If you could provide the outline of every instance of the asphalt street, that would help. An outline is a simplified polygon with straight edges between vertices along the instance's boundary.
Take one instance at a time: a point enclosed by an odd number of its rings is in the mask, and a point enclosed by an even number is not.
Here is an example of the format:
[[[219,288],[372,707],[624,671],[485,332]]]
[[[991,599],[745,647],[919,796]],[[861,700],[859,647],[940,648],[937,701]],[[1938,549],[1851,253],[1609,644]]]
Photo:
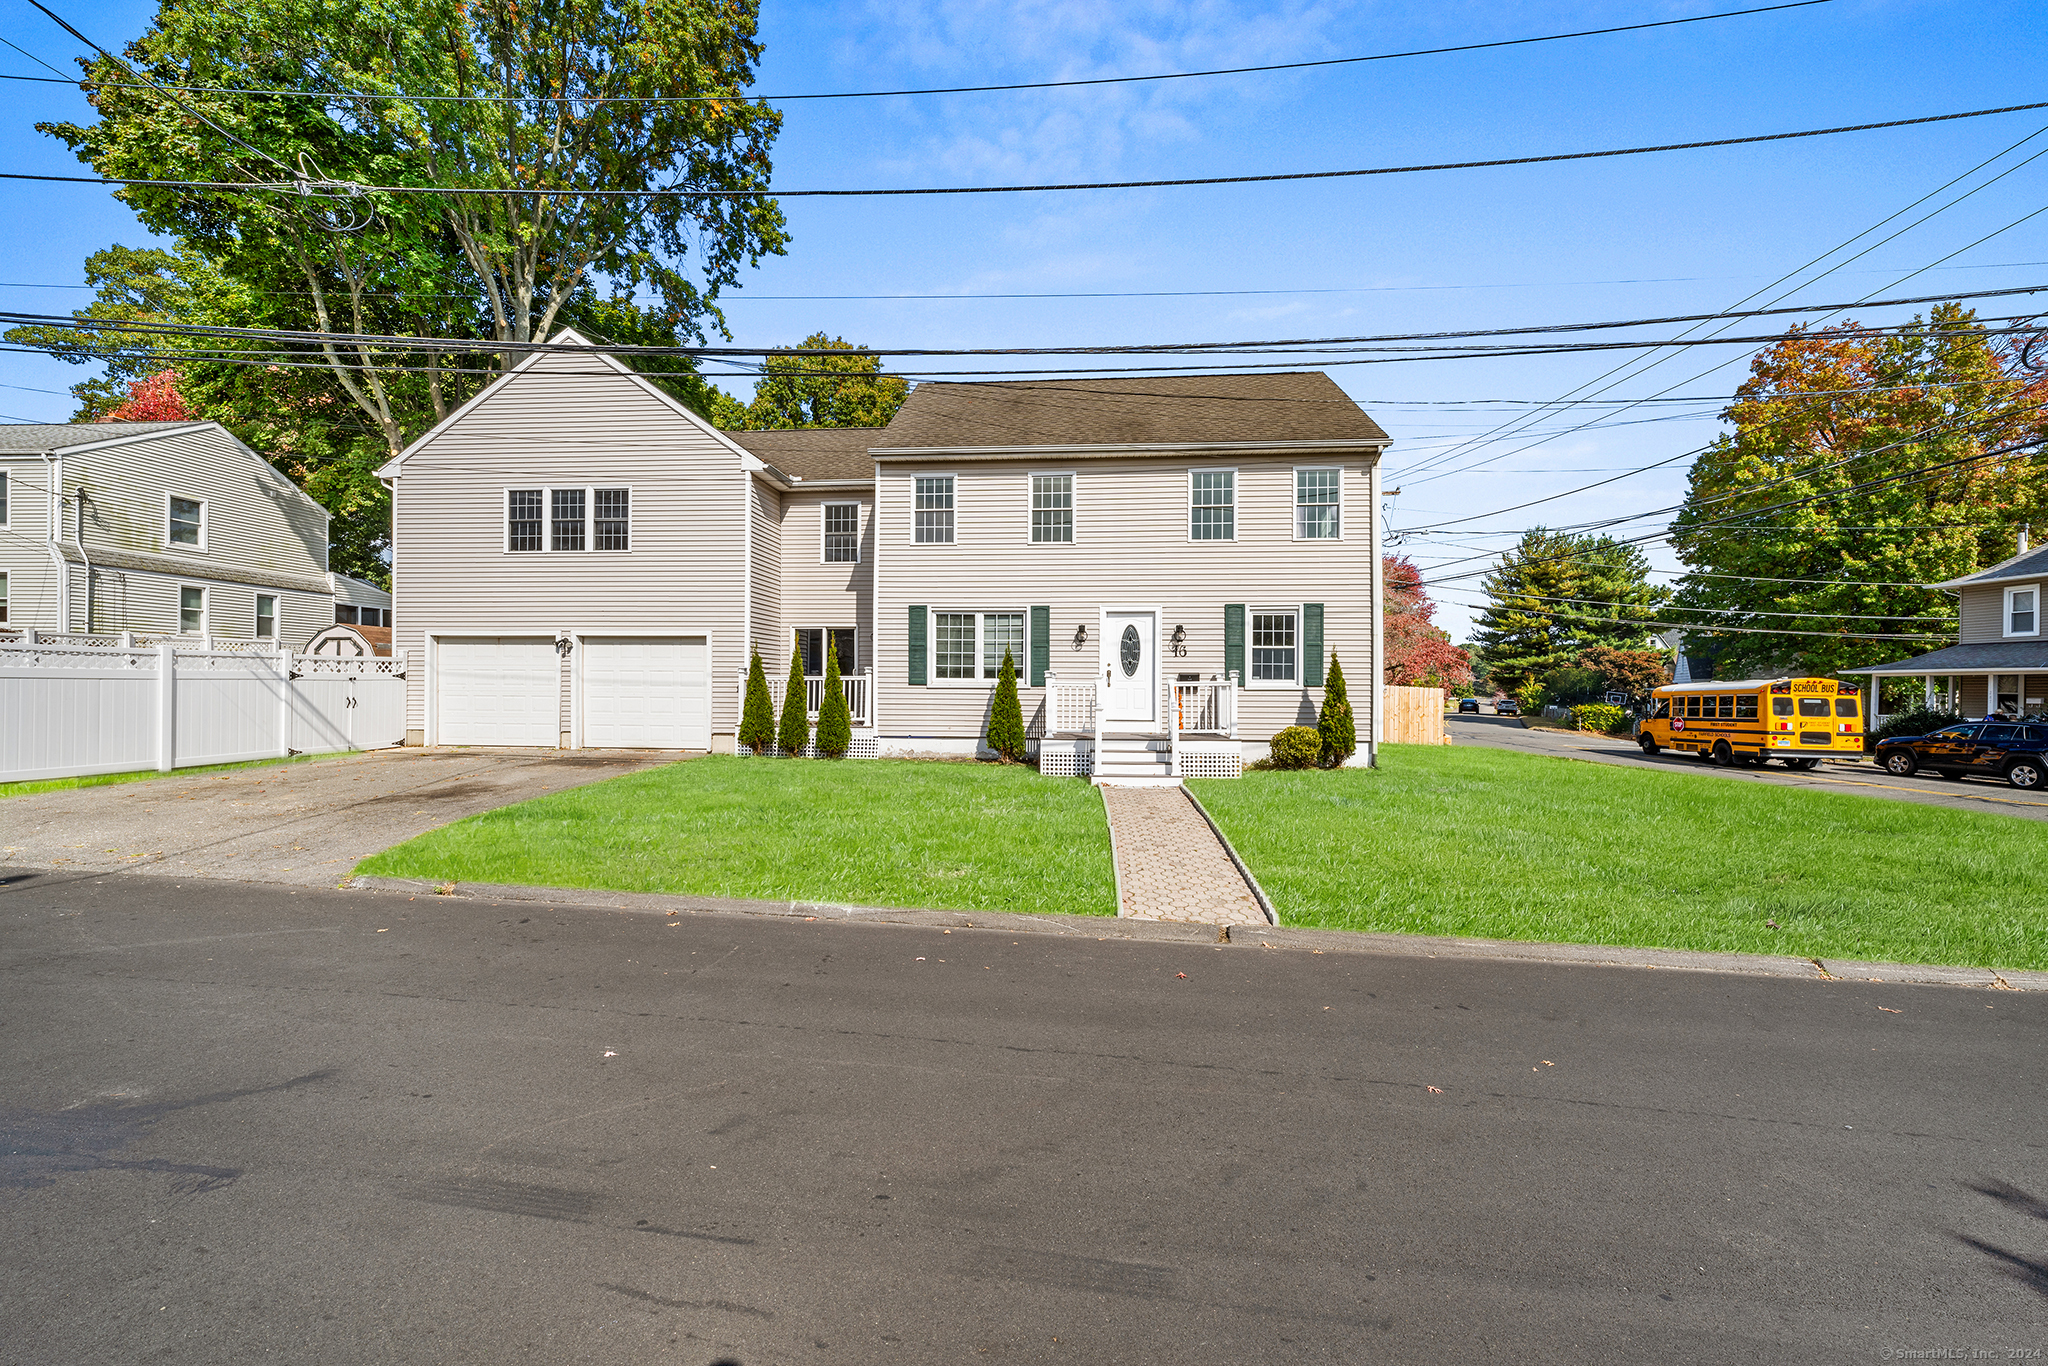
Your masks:
[[[1886,1351],[2048,1348],[2048,994],[1541,964],[1456,961],[713,915],[680,917],[124,875],[0,872],[5,1359],[11,1363],[310,1361],[1216,1363],[1448,1359],[1878,1361]]]
[[[1827,762],[1811,772],[1795,772],[1776,765],[1760,768],[1721,768],[1703,759],[1666,750],[1654,757],[1644,755],[1634,740],[1624,737],[1524,727],[1520,721],[1504,717],[1453,713],[1446,717],[1446,729],[1454,744],[1507,749],[1625,766],[1711,774],[1733,780],[1821,790],[2048,821],[2048,794],[2019,791],[2000,781],[1976,778],[1955,780],[1929,773],[1898,779],[1868,763]]]

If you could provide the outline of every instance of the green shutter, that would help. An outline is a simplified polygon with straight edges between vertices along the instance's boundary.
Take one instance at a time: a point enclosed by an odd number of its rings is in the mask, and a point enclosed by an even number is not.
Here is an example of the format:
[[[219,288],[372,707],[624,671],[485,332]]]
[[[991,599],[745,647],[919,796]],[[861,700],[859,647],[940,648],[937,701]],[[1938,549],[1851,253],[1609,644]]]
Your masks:
[[[1325,675],[1324,632],[1324,605],[1320,603],[1304,603],[1302,611],[1304,686],[1314,688],[1324,687]]]
[[[1029,655],[1029,687],[1043,687],[1050,664],[1050,605],[1030,607],[1030,615],[1028,651]]]
[[[927,607],[920,605],[909,606],[908,631],[908,683],[912,686],[925,686],[927,682]]]
[[[1224,666],[1226,674],[1235,673],[1240,684],[1245,681],[1245,643],[1246,609],[1244,604],[1226,604],[1224,608]]]

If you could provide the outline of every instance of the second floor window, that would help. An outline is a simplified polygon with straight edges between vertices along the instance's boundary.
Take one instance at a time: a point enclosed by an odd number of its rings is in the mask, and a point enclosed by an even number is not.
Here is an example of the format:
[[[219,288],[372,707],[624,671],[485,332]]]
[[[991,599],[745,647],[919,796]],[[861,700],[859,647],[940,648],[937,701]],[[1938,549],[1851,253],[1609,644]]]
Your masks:
[[[1070,474],[1031,475],[1031,540],[1035,543],[1071,543],[1073,539],[1074,477]]]
[[[824,505],[824,529],[823,558],[825,563],[859,563],[859,503],[833,504]]]
[[[593,491],[594,509],[595,549],[622,551],[630,549],[630,491],[623,488],[600,488]]]
[[[1234,471],[1216,471],[1196,470],[1190,476],[1190,540],[1233,540],[1235,535],[1234,518]]]
[[[1298,539],[1334,539],[1340,536],[1340,503],[1339,470],[1334,468],[1300,469],[1295,472],[1297,512],[1296,535]]]
[[[955,538],[955,485],[953,475],[914,478],[914,542],[922,544],[951,544]]]
[[[508,495],[508,532],[507,549],[513,551],[541,551],[543,544],[542,535],[543,489],[511,490]]]
[[[551,489],[550,548],[555,551],[582,551],[586,545],[585,508],[586,504],[585,490],[579,488],[565,489]]]
[[[8,476],[6,472],[0,470],[0,527],[8,524]]]
[[[2009,589],[2006,594],[2007,618],[2005,634],[2009,636],[2030,636],[2038,634],[2038,589],[2032,586]]]
[[[167,530],[166,540],[169,545],[204,548],[204,501],[180,497],[173,495],[168,498]]]
[[[505,547],[508,552],[530,553],[539,552],[629,551],[631,547],[631,489],[620,487],[551,487],[507,490]]]

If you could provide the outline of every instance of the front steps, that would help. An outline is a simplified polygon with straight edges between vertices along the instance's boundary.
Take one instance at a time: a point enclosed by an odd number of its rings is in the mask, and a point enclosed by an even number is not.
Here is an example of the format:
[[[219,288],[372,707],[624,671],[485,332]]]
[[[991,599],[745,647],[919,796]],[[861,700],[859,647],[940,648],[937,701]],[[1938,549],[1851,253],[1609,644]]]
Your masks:
[[[1179,787],[1181,779],[1173,775],[1168,740],[1159,736],[1113,734],[1102,735],[1100,751],[1094,755],[1091,782],[1098,786],[1139,787]]]

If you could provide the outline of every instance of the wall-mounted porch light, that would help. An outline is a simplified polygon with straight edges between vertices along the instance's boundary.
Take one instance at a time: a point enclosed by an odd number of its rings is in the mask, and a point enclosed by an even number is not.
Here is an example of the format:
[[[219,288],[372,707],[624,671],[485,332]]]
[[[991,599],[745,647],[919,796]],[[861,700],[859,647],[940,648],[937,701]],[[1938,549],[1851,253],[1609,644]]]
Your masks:
[[[1072,641],[1072,649],[1078,651],[1085,646],[1087,638],[1087,632],[1085,624],[1077,625]]]

